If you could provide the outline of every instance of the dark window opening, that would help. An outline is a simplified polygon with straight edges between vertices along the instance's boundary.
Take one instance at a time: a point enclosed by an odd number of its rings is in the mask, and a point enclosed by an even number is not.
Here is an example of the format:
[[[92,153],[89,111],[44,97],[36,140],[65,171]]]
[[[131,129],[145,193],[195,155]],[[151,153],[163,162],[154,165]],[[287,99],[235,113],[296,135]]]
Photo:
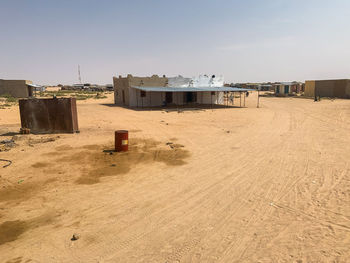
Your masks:
[[[27,89],[28,87],[28,96],[31,97],[33,96],[33,88],[28,86]]]
[[[195,92],[188,92],[184,93],[184,101],[187,103],[192,103],[197,102],[197,93]]]
[[[166,92],[165,96],[166,94],[166,103],[172,103],[173,101],[173,93],[171,92]]]

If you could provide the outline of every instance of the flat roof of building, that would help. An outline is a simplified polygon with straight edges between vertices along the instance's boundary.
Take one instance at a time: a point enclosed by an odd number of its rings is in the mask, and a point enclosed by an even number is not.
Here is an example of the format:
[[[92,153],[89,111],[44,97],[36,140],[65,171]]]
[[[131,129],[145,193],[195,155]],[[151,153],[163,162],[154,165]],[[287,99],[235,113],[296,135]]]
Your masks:
[[[203,92],[208,91],[206,92],[215,91],[219,91],[223,92],[224,91],[233,92],[237,92],[256,91],[253,89],[236,88],[230,87],[159,87],[134,86],[130,87],[133,88],[144,91],[153,92]]]

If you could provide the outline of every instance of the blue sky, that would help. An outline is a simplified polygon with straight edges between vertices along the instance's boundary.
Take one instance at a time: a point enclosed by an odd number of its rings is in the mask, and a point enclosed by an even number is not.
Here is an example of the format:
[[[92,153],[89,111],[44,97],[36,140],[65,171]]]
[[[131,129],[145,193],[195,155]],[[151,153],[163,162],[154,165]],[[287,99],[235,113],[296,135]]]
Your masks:
[[[154,74],[171,76],[180,75],[191,77],[200,74],[211,74],[224,75],[227,82],[246,82],[279,81],[337,78],[350,78],[350,1],[346,0],[221,0],[142,0],[115,1],[109,0],[0,0],[0,78],[9,79],[28,79],[40,84],[69,84],[78,82],[77,68],[80,63],[83,82],[106,84],[112,82],[112,76],[131,74],[144,76]]]

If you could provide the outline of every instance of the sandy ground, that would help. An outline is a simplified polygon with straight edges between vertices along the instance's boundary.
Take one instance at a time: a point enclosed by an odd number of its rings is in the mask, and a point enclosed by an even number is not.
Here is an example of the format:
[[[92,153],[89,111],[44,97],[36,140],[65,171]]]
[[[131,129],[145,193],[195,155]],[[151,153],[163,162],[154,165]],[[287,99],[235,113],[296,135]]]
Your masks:
[[[112,96],[104,100],[91,100],[78,103],[80,134],[36,135],[16,135],[16,147],[7,152],[0,152],[0,158],[13,160],[13,165],[0,169],[0,261],[9,263],[20,262],[319,262],[350,262],[350,100],[324,100],[316,103],[311,100],[293,98],[261,98],[261,108],[254,107],[257,99],[252,96],[247,99],[248,108],[237,108],[179,112],[149,111],[137,111],[103,104],[112,103]],[[20,129],[18,107],[0,110],[0,139],[8,139]],[[113,146],[113,132],[118,129],[128,129],[131,146],[127,154],[109,153]],[[77,241],[70,241],[74,232],[81,236]]]

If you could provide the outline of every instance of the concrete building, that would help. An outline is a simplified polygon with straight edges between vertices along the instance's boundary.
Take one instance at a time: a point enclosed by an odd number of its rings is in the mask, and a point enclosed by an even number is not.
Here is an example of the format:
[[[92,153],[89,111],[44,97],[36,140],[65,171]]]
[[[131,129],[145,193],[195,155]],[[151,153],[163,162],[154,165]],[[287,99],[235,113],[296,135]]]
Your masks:
[[[130,75],[124,78],[121,76],[113,78],[114,87],[115,103],[131,107],[152,107],[177,105],[200,104],[224,104],[224,93],[237,91],[241,92],[248,91],[246,90],[228,87],[224,87],[223,82],[223,78],[219,77],[203,75],[196,78],[184,78],[181,76],[170,78],[154,75],[151,77],[134,77]]]
[[[305,82],[305,87],[304,96],[313,97],[317,96],[318,97],[326,97],[335,98],[333,97],[341,98],[345,98],[349,99],[350,97],[350,79],[340,79],[336,80],[310,80]]]
[[[33,92],[35,88],[33,86],[32,81],[26,80],[6,80],[0,79],[0,95],[10,95],[17,98],[25,98],[33,96]]]
[[[293,94],[299,94],[302,92],[303,88],[303,84],[298,82],[280,82],[282,83],[277,83],[273,84],[274,89],[277,96],[287,96]]]

